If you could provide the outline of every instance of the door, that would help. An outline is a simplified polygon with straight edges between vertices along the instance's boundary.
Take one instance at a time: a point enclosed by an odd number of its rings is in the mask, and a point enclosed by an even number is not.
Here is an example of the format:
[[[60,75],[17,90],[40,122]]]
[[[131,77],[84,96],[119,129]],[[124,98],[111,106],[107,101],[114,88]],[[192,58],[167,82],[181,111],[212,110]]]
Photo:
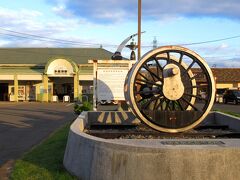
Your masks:
[[[8,91],[8,83],[0,83],[0,101],[8,101],[9,100]]]

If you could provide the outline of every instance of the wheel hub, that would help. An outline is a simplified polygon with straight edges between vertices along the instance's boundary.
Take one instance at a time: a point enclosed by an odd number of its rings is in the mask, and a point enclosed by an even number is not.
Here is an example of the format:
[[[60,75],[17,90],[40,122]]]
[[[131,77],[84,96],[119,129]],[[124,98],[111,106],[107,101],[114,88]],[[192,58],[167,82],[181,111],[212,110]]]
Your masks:
[[[165,66],[163,70],[163,93],[166,98],[170,100],[177,100],[181,98],[184,92],[184,87],[181,79],[181,75],[179,67],[174,64],[169,64]]]

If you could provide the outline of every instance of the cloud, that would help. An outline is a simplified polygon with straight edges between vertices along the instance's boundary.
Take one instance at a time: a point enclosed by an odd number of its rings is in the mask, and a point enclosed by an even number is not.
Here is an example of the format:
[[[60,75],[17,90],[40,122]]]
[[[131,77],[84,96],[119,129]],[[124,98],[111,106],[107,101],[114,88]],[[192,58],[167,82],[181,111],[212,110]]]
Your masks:
[[[143,16],[144,19],[166,19],[170,19],[180,17],[217,17],[235,19],[240,20],[240,5],[239,0],[219,0],[215,1],[203,0],[167,0],[169,1],[161,0],[148,0],[143,2],[142,6]],[[89,21],[100,23],[109,23],[132,19],[136,20],[137,12],[137,0],[124,0],[120,1],[114,0],[90,0],[86,1],[72,0],[56,0],[50,2],[56,5],[57,4],[54,11],[58,14],[64,10],[63,15],[69,16],[69,14],[79,17],[87,17]],[[58,6],[59,3],[62,6]]]
[[[66,46],[70,46],[70,44],[63,44],[57,43],[53,41],[48,41],[38,40],[38,38],[30,37],[26,35],[16,33],[3,30],[6,29],[12,31],[46,37],[57,38],[63,34],[70,31],[75,29],[78,25],[78,19],[65,19],[67,20],[62,19],[61,21],[57,21],[46,19],[42,13],[37,11],[23,9],[19,11],[9,9],[0,7],[0,15],[1,19],[0,24],[0,47],[32,47],[30,46],[38,47],[48,47],[61,46],[65,45]],[[16,37],[18,36],[24,36],[22,37]],[[69,37],[67,40],[71,40]],[[65,39],[65,37],[60,39]]]
[[[31,26],[32,28],[33,26],[33,22],[32,20],[42,15],[40,12],[28,10],[21,10],[17,12],[10,9],[2,8],[0,8],[0,12],[1,22],[0,20],[1,26],[13,27],[11,26],[21,26],[26,25],[32,23]]]
[[[234,45],[231,45],[223,43],[222,44],[210,45],[203,47],[204,46],[198,47],[196,47],[195,51],[200,53],[200,54],[206,61],[210,67],[214,65],[215,65],[218,67],[232,67],[230,68],[240,67],[240,53],[237,53],[239,50],[239,48]],[[232,53],[235,52],[237,52],[236,53]]]
[[[224,60],[223,63],[223,67],[228,67],[239,68],[240,66],[240,59],[238,58],[234,58],[232,59]]]
[[[74,27],[74,24],[76,24],[73,20],[71,21],[65,21],[59,22],[47,20],[44,18],[42,13],[37,11],[27,10],[24,9],[19,11],[15,11],[10,9],[2,8],[0,6],[0,15],[1,19],[0,23],[0,27],[6,27],[9,29],[15,29],[16,31],[23,32],[29,32],[36,33],[39,35],[43,33],[45,34],[58,33],[63,32],[72,27]]]
[[[59,5],[52,8],[52,9],[54,13],[58,15],[63,17],[72,18],[74,16],[72,12],[66,9],[67,8],[63,5]]]
[[[219,49],[224,49],[229,47],[229,45],[225,43],[222,43],[219,47]]]
[[[132,13],[127,13],[129,12],[125,9],[129,9],[128,5],[130,4],[130,8],[131,6],[132,8],[133,4],[130,0],[130,2],[126,2],[125,0],[121,1],[107,0],[96,0],[80,1],[76,0],[70,1],[55,0],[54,2],[50,1],[50,3],[55,4],[53,10],[56,14],[61,16],[65,18],[71,18],[74,16],[82,19],[85,18],[89,21],[92,22],[100,24],[101,23],[106,23],[119,21],[123,20],[129,16],[132,16]]]
[[[1,40],[0,38],[0,47],[3,47],[9,44],[9,41],[7,40]]]
[[[150,16],[161,17],[162,15],[175,16],[196,17],[223,17],[227,18],[240,19],[240,11],[239,13],[240,4],[238,0],[227,0],[229,1],[223,0],[212,1],[206,0],[175,0],[163,1],[159,2],[159,1],[150,0],[146,2],[146,16]],[[143,9],[144,7],[144,2],[143,4]]]
[[[229,44],[224,43],[218,44],[218,43],[213,45],[209,44],[206,46],[207,45],[193,46],[186,46],[191,49],[195,49],[198,52],[204,52],[204,54],[216,54],[225,55],[230,53],[231,54],[235,51],[233,47],[228,45]]]
[[[222,67],[235,68],[239,68],[240,66],[240,59],[238,58],[229,58],[227,59],[219,57],[220,58],[206,58],[206,60],[209,66],[212,67],[213,65],[217,67]]]

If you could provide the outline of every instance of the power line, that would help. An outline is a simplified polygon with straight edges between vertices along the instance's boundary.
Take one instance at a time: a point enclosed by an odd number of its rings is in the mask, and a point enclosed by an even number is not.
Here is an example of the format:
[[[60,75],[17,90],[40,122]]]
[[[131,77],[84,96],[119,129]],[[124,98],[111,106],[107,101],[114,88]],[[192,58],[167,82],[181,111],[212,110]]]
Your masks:
[[[25,35],[25,37],[27,36],[34,37],[42,39],[52,40],[53,41],[57,41],[69,43],[80,44],[84,44],[97,45],[101,45],[99,44],[89,43],[74,41],[65,40],[61,39],[50,38],[48,37],[42,36],[31,34],[19,32],[5,29],[0,27],[0,29],[5,31],[17,34],[24,35]]]
[[[57,41],[44,39],[40,39],[32,37],[31,38],[29,37],[17,35],[5,33],[1,33],[0,31],[0,34],[13,37],[27,39],[35,40],[47,42],[53,42],[58,44],[73,45],[79,45],[75,43],[64,42],[61,42]],[[83,46],[91,46],[89,45],[80,45]]]
[[[78,45],[91,47],[92,46],[97,46],[114,47],[118,47],[118,45],[112,44],[94,43],[90,43],[75,41],[64,40],[62,39],[50,38],[48,37],[31,34],[14,31],[10,30],[0,27],[0,29],[7,32],[13,33],[15,34],[4,33],[0,33],[0,34],[10,36],[22,38],[28,39],[32,39],[41,41],[54,42],[59,44],[63,44]],[[240,35],[235,35],[237,36],[234,36],[223,38],[212,40],[198,42],[179,44],[175,44],[181,46],[186,46],[195,45],[212,43],[216,42],[229,40],[232,39],[240,38]],[[143,48],[150,48],[153,46],[151,45],[142,45]]]
[[[1,33],[0,31],[0,34],[13,37],[26,39],[35,40],[47,42],[53,42],[58,44],[73,45],[81,45],[83,47],[102,47],[103,45],[104,44],[94,44],[96,45],[92,44],[93,45],[89,44],[89,45],[87,44],[73,43],[61,41],[52,40],[42,39],[31,37],[24,36],[12,34],[6,33]],[[106,47],[117,47],[117,45],[104,45]]]
[[[196,45],[201,44],[212,43],[216,42],[229,40],[232,39],[240,38],[240,35],[235,35],[237,36],[233,36],[217,39],[205,41],[196,42],[190,43],[172,44],[175,45],[183,46]],[[151,46],[144,46],[147,47],[153,47]]]
[[[204,44],[212,43],[216,42],[225,41],[227,40],[240,38],[240,35],[235,35],[237,36],[234,36],[223,38],[212,40],[204,41],[189,43],[178,44],[174,44],[172,45],[185,46],[195,45]],[[150,46],[141,46],[146,48],[150,48],[153,46],[148,45]]]
[[[53,42],[63,44],[79,45],[86,46],[99,46],[104,45],[101,43],[90,43],[75,41],[64,40],[62,39],[51,38],[43,36],[42,36],[31,34],[19,32],[5,29],[0,27],[0,29],[7,32],[13,33],[15,34],[4,33],[0,33],[1,34],[9,36],[17,37],[22,38],[38,40],[42,41]],[[105,45],[103,46],[114,46],[114,47],[118,45],[107,44],[103,44]]]
[[[222,41],[233,39],[240,38],[240,35],[235,36],[229,37],[218,39],[212,40],[199,42],[191,43],[183,44],[179,44],[182,46],[196,45],[201,44],[212,43]]]

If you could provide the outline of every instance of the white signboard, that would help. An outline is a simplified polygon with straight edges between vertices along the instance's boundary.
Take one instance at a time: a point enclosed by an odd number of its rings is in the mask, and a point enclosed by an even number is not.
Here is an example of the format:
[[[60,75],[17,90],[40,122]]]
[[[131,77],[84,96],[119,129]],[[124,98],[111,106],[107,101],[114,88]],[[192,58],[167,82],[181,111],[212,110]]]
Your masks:
[[[93,78],[94,76],[93,83],[93,108],[96,112],[99,101],[101,103],[111,102],[115,103],[119,101],[125,101],[124,94],[124,85],[125,79],[129,70],[135,62],[136,61],[122,60],[89,60],[88,62],[93,64]]]
[[[127,75],[129,67],[98,67],[97,74],[97,100],[100,101],[104,100],[108,101],[115,100],[125,100],[124,95],[124,85],[125,79]]]

